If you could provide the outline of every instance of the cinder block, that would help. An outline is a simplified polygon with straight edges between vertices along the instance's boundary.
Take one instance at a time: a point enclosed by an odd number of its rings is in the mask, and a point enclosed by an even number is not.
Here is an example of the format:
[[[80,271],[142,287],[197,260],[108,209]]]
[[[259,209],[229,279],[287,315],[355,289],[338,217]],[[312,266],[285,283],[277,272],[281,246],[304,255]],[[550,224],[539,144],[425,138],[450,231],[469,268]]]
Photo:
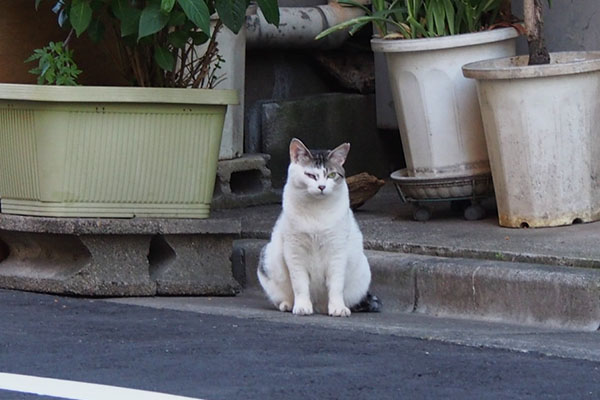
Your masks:
[[[257,276],[257,271],[260,254],[263,247],[267,244],[268,240],[252,239],[243,239],[234,242],[234,252],[237,256],[238,263],[233,264],[234,273],[238,278],[238,282],[245,288],[256,288],[260,287]]]
[[[233,295],[239,291],[239,286],[233,278],[230,259],[233,241],[240,237],[241,225],[240,220],[228,219],[189,220],[181,219],[100,219],[27,217],[10,215],[0,215],[0,287],[4,288],[62,294],[92,296],[205,295]]]
[[[212,208],[232,208],[249,206],[272,203],[279,201],[280,197],[276,192],[272,190],[271,181],[271,172],[267,167],[267,162],[270,156],[263,154],[246,154],[239,158],[228,160],[219,161],[217,169],[217,176],[212,204]]]

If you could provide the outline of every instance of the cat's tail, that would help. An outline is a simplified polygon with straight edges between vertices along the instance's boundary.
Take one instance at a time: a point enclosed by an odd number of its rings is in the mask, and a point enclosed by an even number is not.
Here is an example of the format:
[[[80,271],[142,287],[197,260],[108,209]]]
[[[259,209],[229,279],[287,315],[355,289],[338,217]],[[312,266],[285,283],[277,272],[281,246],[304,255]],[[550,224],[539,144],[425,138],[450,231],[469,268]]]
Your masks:
[[[351,308],[351,312],[380,312],[383,305],[380,299],[376,296],[368,292],[362,300],[357,304]]]

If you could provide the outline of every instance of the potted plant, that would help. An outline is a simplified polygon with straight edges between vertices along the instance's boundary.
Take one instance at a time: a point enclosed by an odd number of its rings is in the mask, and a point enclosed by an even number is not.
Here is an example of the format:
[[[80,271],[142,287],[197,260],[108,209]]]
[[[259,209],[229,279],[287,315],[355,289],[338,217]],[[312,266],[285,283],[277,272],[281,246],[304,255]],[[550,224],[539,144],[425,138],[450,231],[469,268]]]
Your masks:
[[[524,0],[524,8],[530,55],[482,61],[466,65],[463,69],[465,77],[476,79],[497,201],[500,225],[510,227],[545,227],[600,220],[600,184],[597,178],[599,174],[600,136],[600,52],[569,52],[547,53],[542,32],[542,0]]]
[[[400,188],[410,184],[411,195],[402,198],[415,201],[473,198],[488,193],[490,170],[475,84],[462,76],[461,66],[473,61],[514,55],[516,38],[520,33],[513,27],[508,27],[510,19],[510,3],[503,0],[423,0],[372,1],[372,9],[365,8],[366,15],[355,19],[323,32],[321,37],[337,29],[350,29],[350,34],[373,21],[375,36],[371,41],[372,50],[385,54],[391,87],[407,168],[393,173],[392,177]],[[476,212],[465,214],[470,220],[484,216],[479,206]],[[429,214],[416,212],[415,219],[427,219]],[[361,6],[351,0],[344,0],[339,3]]]
[[[217,34],[223,25],[236,33],[244,23],[248,1],[192,0],[60,0],[53,5],[60,25],[67,31],[65,43],[53,43],[36,51],[29,61],[36,62],[40,83],[59,84],[50,86],[0,84],[0,194],[2,198],[2,212],[29,215],[97,217],[127,217],[136,216],[204,218],[208,216],[214,183],[226,105],[238,102],[236,92],[210,89],[220,79]],[[69,45],[84,33],[104,47],[124,78],[136,87],[99,87],[61,86],[75,83],[80,73]],[[268,21],[277,24],[279,16],[276,0],[258,0],[259,5]],[[219,17],[211,29],[212,13]],[[38,7],[43,0],[35,0]]]

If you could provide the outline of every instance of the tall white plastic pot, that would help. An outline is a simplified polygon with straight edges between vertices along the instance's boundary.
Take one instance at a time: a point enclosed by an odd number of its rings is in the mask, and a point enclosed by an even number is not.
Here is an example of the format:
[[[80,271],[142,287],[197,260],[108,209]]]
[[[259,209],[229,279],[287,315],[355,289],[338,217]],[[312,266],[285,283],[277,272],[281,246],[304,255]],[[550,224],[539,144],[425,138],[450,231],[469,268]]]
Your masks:
[[[482,123],[478,103],[475,83],[462,75],[461,67],[468,62],[515,55],[515,43],[518,33],[513,27],[489,31],[434,38],[403,40],[371,39],[372,51],[385,53],[389,74],[389,78],[409,177],[432,178],[475,175],[490,172]]]
[[[588,222],[600,219],[600,52],[566,52],[551,54],[551,65],[527,66],[527,56],[484,61],[466,65],[463,70],[466,77],[476,78],[498,208],[500,225],[510,227],[540,227],[566,225],[578,222]]]

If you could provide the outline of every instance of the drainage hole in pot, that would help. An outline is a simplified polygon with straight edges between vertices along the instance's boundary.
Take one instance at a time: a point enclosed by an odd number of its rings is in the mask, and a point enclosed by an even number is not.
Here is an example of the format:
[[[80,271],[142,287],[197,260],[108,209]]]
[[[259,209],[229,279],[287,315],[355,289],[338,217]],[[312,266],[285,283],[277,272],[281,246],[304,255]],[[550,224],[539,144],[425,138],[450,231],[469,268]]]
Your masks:
[[[583,220],[580,218],[575,218],[572,222],[572,224],[579,224],[583,223]]]
[[[526,222],[522,222],[520,225],[521,228],[529,228],[529,224]]]

